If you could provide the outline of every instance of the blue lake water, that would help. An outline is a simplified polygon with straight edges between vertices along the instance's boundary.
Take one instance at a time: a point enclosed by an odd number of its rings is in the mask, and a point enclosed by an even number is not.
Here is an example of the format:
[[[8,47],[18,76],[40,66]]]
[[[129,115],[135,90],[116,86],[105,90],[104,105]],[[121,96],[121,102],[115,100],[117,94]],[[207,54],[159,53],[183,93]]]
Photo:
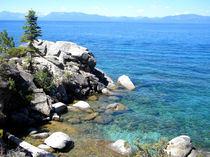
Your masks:
[[[210,149],[210,25],[172,24],[153,24],[131,23],[75,22],[45,22],[41,21],[40,23],[43,33],[42,39],[54,41],[62,40],[71,41],[88,48],[95,56],[98,62],[97,67],[103,70],[116,81],[119,76],[124,74],[128,75],[137,87],[135,91],[127,91],[118,96],[118,101],[129,107],[133,111],[128,113],[117,115],[112,123],[105,125],[93,124],[93,128],[99,130],[105,134],[103,138],[112,140],[123,139],[133,143],[138,136],[143,144],[157,141],[161,136],[170,139],[176,136],[184,134],[190,136],[194,145],[206,149]],[[22,29],[23,21],[0,21],[0,31],[7,29],[10,35],[14,36],[16,41],[18,41],[18,37],[22,36]]]

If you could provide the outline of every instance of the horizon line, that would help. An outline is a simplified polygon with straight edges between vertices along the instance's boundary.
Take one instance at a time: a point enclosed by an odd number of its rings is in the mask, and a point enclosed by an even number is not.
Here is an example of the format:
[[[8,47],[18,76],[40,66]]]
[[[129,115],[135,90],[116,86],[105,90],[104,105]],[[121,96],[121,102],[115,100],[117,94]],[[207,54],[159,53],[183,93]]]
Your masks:
[[[63,11],[58,11],[46,13],[36,11],[36,13],[39,15],[37,16],[44,17],[52,13],[79,13],[89,15],[95,15],[107,17],[114,18],[121,17],[136,18],[140,17],[145,18],[162,18],[170,16],[174,16],[187,15],[195,15],[199,16],[210,17],[210,16],[206,15],[204,15],[193,13],[188,13],[184,14],[186,13],[172,15],[158,16],[150,16],[152,17],[148,16],[128,16],[124,15],[118,16],[112,16],[104,15],[93,13],[92,14],[90,13],[79,12],[75,11],[69,12],[64,11],[62,12]],[[27,12],[14,11],[10,11],[4,10],[2,11],[0,11],[0,13],[5,12],[14,13],[27,14]]]

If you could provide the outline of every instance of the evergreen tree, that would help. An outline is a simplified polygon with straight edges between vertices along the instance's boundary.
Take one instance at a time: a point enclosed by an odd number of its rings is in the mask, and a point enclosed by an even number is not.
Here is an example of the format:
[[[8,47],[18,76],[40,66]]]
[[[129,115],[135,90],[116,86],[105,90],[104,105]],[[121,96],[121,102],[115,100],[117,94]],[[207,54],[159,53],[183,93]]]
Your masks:
[[[0,32],[0,53],[7,53],[11,48],[15,47],[15,42],[13,41],[13,37],[8,37],[8,34],[6,30],[3,30],[3,32]]]
[[[37,21],[38,17],[35,15],[35,11],[31,10],[29,10],[28,15],[24,16],[26,17],[26,22],[25,22],[23,27],[24,31],[24,36],[19,38],[21,39],[20,42],[29,42],[29,47],[28,51],[31,52],[37,52],[34,46],[33,45],[34,40],[37,40],[37,37],[41,37],[42,36],[41,33],[41,28],[38,26]]]

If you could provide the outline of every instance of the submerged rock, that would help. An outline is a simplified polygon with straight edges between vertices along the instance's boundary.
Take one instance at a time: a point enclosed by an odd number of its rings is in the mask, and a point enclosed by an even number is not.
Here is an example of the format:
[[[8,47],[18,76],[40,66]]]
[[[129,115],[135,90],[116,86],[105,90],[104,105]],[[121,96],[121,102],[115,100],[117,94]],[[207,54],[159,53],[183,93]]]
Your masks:
[[[87,99],[91,101],[96,101],[97,99],[98,98],[94,95],[92,96],[91,96]]]
[[[92,113],[86,116],[85,119],[87,121],[95,119],[99,114],[98,112],[93,112],[95,113]]]
[[[113,120],[114,119],[110,116],[106,115],[101,115],[97,116],[94,120],[94,122],[101,124],[108,124],[112,122]]]
[[[67,106],[68,110],[68,111],[73,112],[81,112],[81,110],[77,107],[71,106]]]
[[[44,144],[41,144],[37,147],[39,148],[46,151],[50,152],[54,152],[54,149],[49,146]]]
[[[50,133],[48,132],[44,132],[40,133],[32,134],[31,137],[38,139],[46,138],[50,136]]]
[[[56,149],[60,149],[60,150],[72,147],[74,142],[72,141],[68,135],[62,132],[56,132],[54,133],[47,138],[44,142],[46,144],[51,147]]]
[[[78,102],[72,106],[77,107],[83,109],[90,109],[90,105],[86,102],[84,101],[80,101]]]
[[[103,90],[102,88],[102,93],[106,95],[113,95],[115,94],[108,89],[109,88],[104,88]]]
[[[119,84],[126,88],[130,90],[134,90],[135,88],[134,84],[132,82],[128,76],[124,75],[123,75],[119,77],[118,80],[118,84]]]
[[[71,118],[67,121],[70,122],[72,124],[77,124],[81,123],[81,122],[80,118]]]
[[[129,109],[129,108],[122,104],[118,103],[112,103],[114,104],[109,104],[106,108],[105,114],[106,113],[107,114],[120,113],[124,111],[128,111]]]
[[[123,140],[120,139],[115,142],[111,144],[110,143],[110,148],[115,151],[123,155],[128,156],[134,156],[136,152],[136,150],[131,147],[129,143]]]

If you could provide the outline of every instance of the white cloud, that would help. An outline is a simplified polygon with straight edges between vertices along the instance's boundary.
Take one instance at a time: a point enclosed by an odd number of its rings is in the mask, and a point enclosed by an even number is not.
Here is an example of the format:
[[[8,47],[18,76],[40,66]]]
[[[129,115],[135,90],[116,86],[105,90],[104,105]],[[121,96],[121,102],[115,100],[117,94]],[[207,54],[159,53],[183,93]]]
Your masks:
[[[184,14],[189,14],[191,12],[186,11],[184,12],[182,13]]]
[[[175,15],[181,15],[186,14],[190,14],[190,12],[186,11],[179,13],[175,13]]]
[[[110,9],[108,8],[104,8],[105,11],[108,11]]]
[[[100,7],[98,6],[93,7],[97,10],[100,10]]]
[[[8,10],[9,12],[18,13],[27,13],[27,11],[25,10]],[[6,10],[1,10],[4,11]]]
[[[60,10],[63,12],[67,12],[69,10],[65,7],[63,6],[62,5]]]
[[[142,9],[138,9],[137,12],[139,13],[143,13],[145,11]]]
[[[41,17],[45,16],[49,14],[49,12],[37,12],[37,15]]]
[[[167,9],[171,8],[169,6],[165,6],[166,10]]]
[[[132,9],[134,7],[132,6],[128,6],[128,9]]]
[[[155,5],[151,5],[151,8],[155,9],[156,8],[159,6]]]

